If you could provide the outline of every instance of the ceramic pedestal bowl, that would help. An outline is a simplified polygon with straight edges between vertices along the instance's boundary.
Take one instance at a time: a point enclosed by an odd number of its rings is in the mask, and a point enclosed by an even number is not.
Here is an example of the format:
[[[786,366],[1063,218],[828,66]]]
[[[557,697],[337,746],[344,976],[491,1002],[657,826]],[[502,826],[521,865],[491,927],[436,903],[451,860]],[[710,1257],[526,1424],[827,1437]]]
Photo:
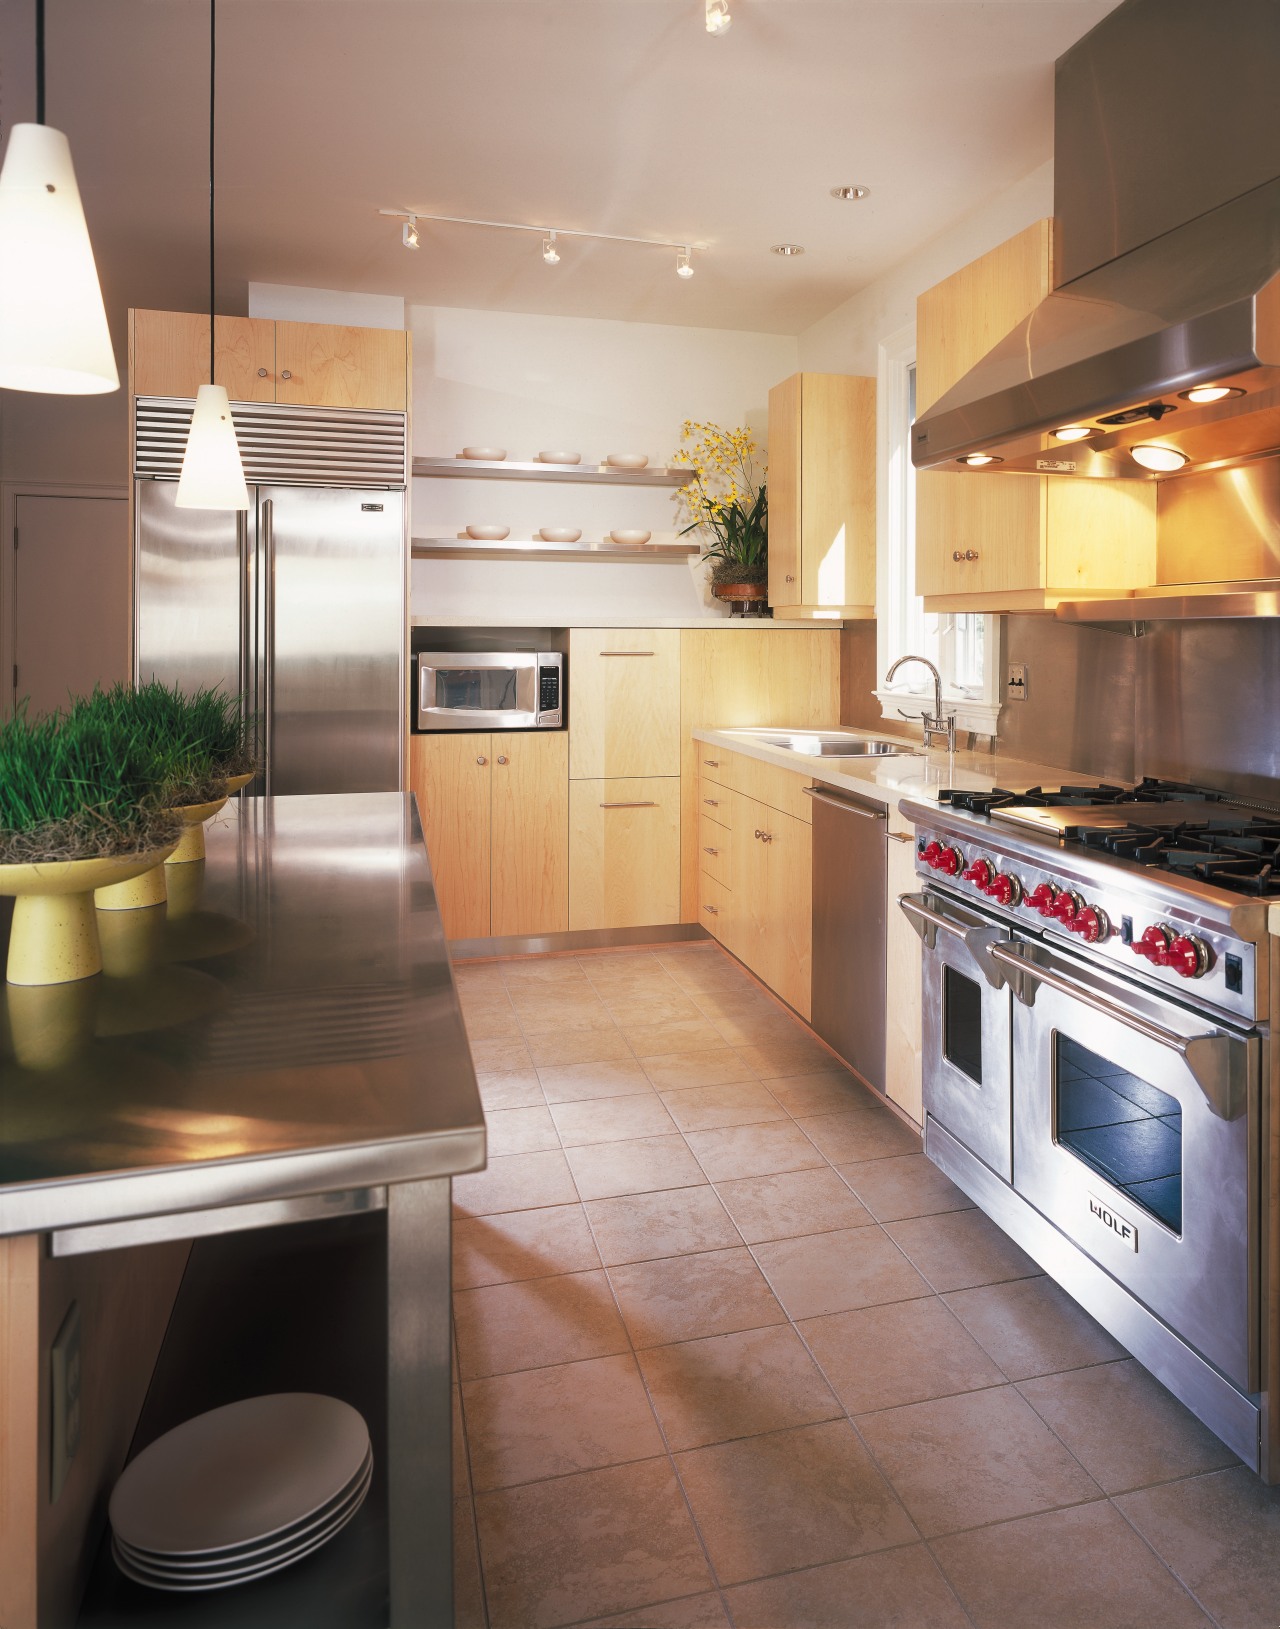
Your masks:
[[[15,902],[6,975],[10,983],[25,985],[59,984],[90,977],[102,971],[102,962],[94,906],[94,890],[128,882],[161,864],[169,850],[159,849],[143,853],[47,863],[0,865],[0,895],[14,896]]]
[[[183,832],[176,847],[165,862],[166,865],[177,865],[204,859],[206,852],[204,824],[216,814],[228,800],[225,796],[209,802],[177,807],[173,810],[183,820]]]
[[[227,777],[226,784],[228,795],[233,795],[248,785],[256,777],[257,769],[247,772]]]

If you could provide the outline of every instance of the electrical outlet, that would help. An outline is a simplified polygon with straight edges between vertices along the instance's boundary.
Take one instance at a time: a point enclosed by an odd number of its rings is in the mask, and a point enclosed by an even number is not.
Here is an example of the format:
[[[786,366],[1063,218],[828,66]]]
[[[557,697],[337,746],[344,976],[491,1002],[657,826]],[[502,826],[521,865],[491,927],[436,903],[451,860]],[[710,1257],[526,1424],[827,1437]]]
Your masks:
[[[1005,697],[1006,701],[1022,701],[1027,698],[1028,682],[1027,667],[1026,663],[1010,663],[1007,667]]]
[[[72,1302],[50,1350],[51,1380],[50,1390],[52,1410],[50,1494],[52,1502],[57,1500],[64,1485],[77,1448],[81,1429],[82,1359],[81,1340],[81,1323],[78,1303]]]

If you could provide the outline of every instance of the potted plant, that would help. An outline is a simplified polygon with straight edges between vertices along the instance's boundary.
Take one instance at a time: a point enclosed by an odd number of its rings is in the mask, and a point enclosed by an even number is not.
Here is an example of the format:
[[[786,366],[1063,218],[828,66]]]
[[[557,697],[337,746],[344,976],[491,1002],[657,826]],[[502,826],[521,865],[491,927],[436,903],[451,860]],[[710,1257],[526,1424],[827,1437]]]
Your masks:
[[[712,423],[684,422],[677,462],[694,470],[693,479],[676,493],[678,506],[692,518],[679,535],[698,530],[712,533],[713,541],[702,551],[702,559],[712,561],[712,593],[745,611],[766,609],[768,571],[768,502],[764,468],[757,476],[754,463],[757,446],[746,427],[726,430]]]

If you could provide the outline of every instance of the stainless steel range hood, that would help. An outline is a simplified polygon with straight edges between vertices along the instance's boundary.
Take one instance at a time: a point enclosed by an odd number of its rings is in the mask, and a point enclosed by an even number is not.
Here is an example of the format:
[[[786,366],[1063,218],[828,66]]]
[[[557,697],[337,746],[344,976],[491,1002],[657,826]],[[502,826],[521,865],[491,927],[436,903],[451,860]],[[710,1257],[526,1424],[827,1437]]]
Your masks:
[[[995,478],[1012,471],[1156,479],[1127,449],[1152,441],[1186,455],[1186,472],[1237,464],[1280,449],[1280,126],[1272,89],[1280,70],[1280,4],[1267,0],[1127,0],[1057,63],[1055,122],[1055,208],[1059,286],[1030,316],[916,422],[912,458],[918,468],[951,467],[977,453],[1000,460],[966,472],[966,478]],[[1196,386],[1227,386],[1233,393],[1207,405],[1187,399]],[[1064,441],[1054,431],[1087,426],[1088,438]]]

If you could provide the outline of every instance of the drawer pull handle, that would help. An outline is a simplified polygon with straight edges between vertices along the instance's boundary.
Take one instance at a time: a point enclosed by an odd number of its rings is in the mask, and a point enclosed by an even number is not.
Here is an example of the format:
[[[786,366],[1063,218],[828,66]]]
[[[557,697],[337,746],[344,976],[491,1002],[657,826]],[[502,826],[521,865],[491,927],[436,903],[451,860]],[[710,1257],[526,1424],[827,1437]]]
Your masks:
[[[710,914],[719,914],[718,908],[712,905],[704,905],[703,907],[704,911]]]
[[[704,798],[703,803],[709,806],[719,807],[719,800],[708,798]]]
[[[598,653],[602,657],[651,657],[655,655],[654,650],[609,650]]]
[[[720,767],[719,761],[713,760],[704,760],[703,764],[709,767]]]
[[[653,807],[657,806],[655,799],[644,801],[632,801],[600,803],[599,807],[603,809],[620,809]]]
[[[713,847],[704,847],[704,852],[714,857],[718,857],[720,850]]]

